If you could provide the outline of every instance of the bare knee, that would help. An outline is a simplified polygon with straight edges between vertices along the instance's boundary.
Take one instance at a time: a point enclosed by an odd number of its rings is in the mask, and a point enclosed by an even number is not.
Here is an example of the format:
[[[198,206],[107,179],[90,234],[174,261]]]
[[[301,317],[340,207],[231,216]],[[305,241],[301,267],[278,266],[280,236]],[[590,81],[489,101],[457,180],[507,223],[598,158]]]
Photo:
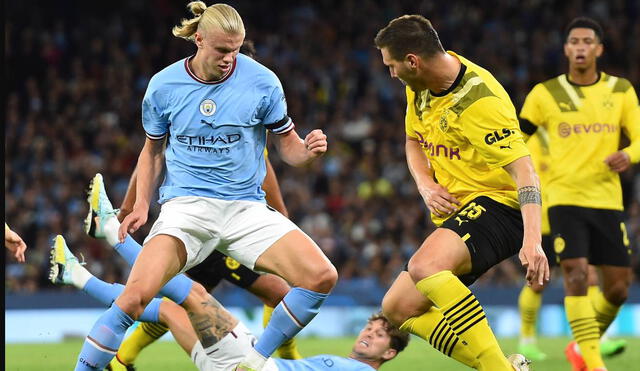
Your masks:
[[[588,284],[588,269],[586,264],[563,262],[562,267],[563,271],[566,294],[570,296],[581,296],[586,295]]]
[[[136,320],[143,312],[150,299],[146,299],[138,291],[131,291],[122,294],[118,297],[114,303],[124,312],[129,315],[132,319]]]
[[[418,282],[425,278],[429,277],[440,272],[447,270],[451,270],[451,267],[450,267],[437,259],[425,259],[419,258],[415,255],[409,260],[408,267],[408,272],[414,282]]]
[[[382,311],[384,315],[394,326],[399,327],[411,316],[404,312],[402,307],[402,303],[400,303],[391,295],[386,294],[382,301]]]
[[[317,269],[313,272],[307,272],[301,281],[300,287],[310,290],[322,293],[329,293],[336,284],[338,277],[337,271],[332,264],[327,262],[324,266]]]

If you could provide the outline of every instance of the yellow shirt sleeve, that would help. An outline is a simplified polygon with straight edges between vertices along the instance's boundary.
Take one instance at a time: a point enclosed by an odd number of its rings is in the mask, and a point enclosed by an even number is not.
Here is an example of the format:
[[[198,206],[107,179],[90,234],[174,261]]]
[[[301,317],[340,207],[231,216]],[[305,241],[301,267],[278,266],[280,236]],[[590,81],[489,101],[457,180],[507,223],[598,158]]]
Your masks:
[[[624,101],[621,126],[630,140],[631,144],[627,147],[623,149],[630,157],[632,163],[636,163],[640,161],[640,108],[637,95],[632,85],[624,94]]]
[[[416,133],[417,125],[419,120],[416,113],[414,104],[415,94],[412,90],[407,87],[406,89],[407,107],[405,117],[405,131],[407,136],[414,138],[418,138]]]
[[[500,98],[492,96],[480,99],[463,112],[460,118],[463,125],[463,131],[469,141],[483,158],[491,169],[502,167],[522,157],[529,155],[529,151],[525,143],[516,118],[515,112],[512,107],[506,105]]]
[[[537,126],[544,126],[545,121],[544,112],[541,108],[542,107],[541,96],[541,89],[543,89],[542,85],[538,84],[531,90],[527,96],[520,112],[519,117],[528,121]]]

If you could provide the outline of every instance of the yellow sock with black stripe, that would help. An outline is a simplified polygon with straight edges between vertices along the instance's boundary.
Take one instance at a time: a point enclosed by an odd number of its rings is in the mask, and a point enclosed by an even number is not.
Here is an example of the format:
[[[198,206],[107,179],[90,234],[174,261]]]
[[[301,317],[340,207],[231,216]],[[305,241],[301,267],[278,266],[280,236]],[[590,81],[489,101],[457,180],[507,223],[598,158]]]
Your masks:
[[[525,285],[522,290],[519,296],[518,303],[521,321],[521,325],[520,334],[521,340],[530,341],[534,339],[536,335],[536,326],[538,313],[542,302],[542,297],[541,293],[538,293],[529,287]]]
[[[600,336],[602,336],[616,317],[619,311],[621,306],[618,306],[610,302],[606,299],[598,286],[589,286],[588,291],[588,296],[594,309],[596,319],[600,333]]]
[[[463,345],[478,361],[478,369],[495,371],[504,370],[513,370],[503,353],[489,325],[482,307],[468,288],[450,271],[443,271],[417,282],[416,286],[419,291],[437,305],[454,333],[460,338]]]
[[[589,370],[600,367],[604,367],[604,363],[601,357],[600,352],[599,340],[600,336],[598,325],[595,318],[595,313],[588,296],[566,296],[564,301],[566,313],[572,332],[574,339],[580,348],[580,352]]]
[[[460,339],[453,331],[439,309],[431,307],[427,312],[419,316],[407,319],[400,327],[401,330],[406,331],[420,337],[425,340],[440,352],[470,367],[475,368],[477,361],[473,355],[468,351],[467,347],[462,346]]]
[[[291,338],[283,343],[277,350],[279,357],[285,359],[303,359],[297,348],[297,344],[295,338]],[[263,309],[263,328],[267,326],[273,312],[274,308],[273,308],[264,304]]]
[[[133,365],[140,352],[146,347],[154,342],[165,334],[169,329],[164,325],[156,323],[141,322],[133,331],[130,336],[125,339],[118,350],[117,357],[123,363],[127,365]]]

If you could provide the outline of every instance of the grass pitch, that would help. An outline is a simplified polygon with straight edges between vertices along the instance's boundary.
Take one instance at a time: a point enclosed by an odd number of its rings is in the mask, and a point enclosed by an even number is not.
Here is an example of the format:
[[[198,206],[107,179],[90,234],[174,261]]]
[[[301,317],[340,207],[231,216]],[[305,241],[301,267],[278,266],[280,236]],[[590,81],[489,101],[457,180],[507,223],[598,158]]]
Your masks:
[[[79,351],[82,344],[80,340],[49,344],[5,344],[5,369],[13,371],[65,371],[73,369]],[[445,357],[433,349],[425,341],[414,337],[407,348],[395,359],[382,367],[381,371],[468,370],[465,366]],[[196,370],[189,358],[175,342],[161,341],[152,345],[141,354],[136,365],[138,371],[155,370]],[[547,361],[534,363],[532,369],[538,371],[565,371],[571,369],[564,357],[563,350],[569,338],[540,338],[539,344],[549,357]],[[355,338],[341,338],[325,339],[305,338],[298,340],[300,351],[306,356],[327,353],[347,356]],[[640,363],[640,338],[627,338],[628,344],[626,352],[613,358],[605,359],[609,370],[634,370]],[[500,342],[505,354],[515,353],[518,339],[501,339]]]

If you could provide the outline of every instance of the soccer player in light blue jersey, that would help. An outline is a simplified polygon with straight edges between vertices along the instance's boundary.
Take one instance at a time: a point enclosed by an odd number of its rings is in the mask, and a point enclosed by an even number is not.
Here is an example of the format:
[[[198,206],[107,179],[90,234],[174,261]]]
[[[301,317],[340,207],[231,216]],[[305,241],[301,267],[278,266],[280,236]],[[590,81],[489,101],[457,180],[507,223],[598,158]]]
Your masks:
[[[274,134],[274,142],[283,160],[293,166],[303,166],[327,151],[326,135],[316,128],[302,140],[295,131],[293,121],[288,117],[284,92],[275,74],[254,60],[238,53],[245,36],[244,23],[235,9],[223,3],[208,7],[201,1],[187,4],[195,18],[185,20],[173,30],[174,35],[190,40],[197,46],[196,54],[170,65],[151,78],[142,105],[142,119],[147,138],[138,160],[136,182],[136,201],[132,212],[123,220],[119,233],[120,243],[147,222],[149,205],[162,171],[166,167],[165,177],[158,193],[162,209],[132,269],[124,290],[105,313],[99,318],[86,339],[76,365],[76,370],[103,369],[117,351],[126,330],[143,312],[146,306],[162,287],[178,274],[200,263],[216,248],[249,268],[277,274],[294,286],[275,309],[264,334],[238,366],[239,371],[261,370],[267,359],[282,343],[296,334],[313,319],[337,280],[337,271],[316,244],[290,220],[266,205],[261,185],[265,175],[264,150],[267,130]],[[218,340],[212,335],[215,324],[209,319],[207,306],[183,302],[205,352]]]
[[[217,312],[212,323],[217,333],[215,341],[205,350],[198,338],[183,308],[171,301],[154,298],[144,311],[139,320],[143,321],[162,324],[169,327],[179,345],[189,354],[193,362],[200,371],[230,371],[252,348],[252,344],[257,340],[247,327],[210,295],[206,293],[206,303]],[[295,360],[268,358],[262,370],[269,371],[368,371],[378,370],[382,364],[395,358],[409,343],[409,334],[392,325],[386,317],[379,313],[371,316],[357,338],[348,357],[326,354]],[[110,304],[123,289],[122,285],[104,282],[91,274],[78,260],[68,248],[63,237],[59,235],[55,238],[51,251],[51,266],[49,277],[54,284],[75,286],[106,305]],[[201,285],[196,282],[192,282],[194,288]]]

